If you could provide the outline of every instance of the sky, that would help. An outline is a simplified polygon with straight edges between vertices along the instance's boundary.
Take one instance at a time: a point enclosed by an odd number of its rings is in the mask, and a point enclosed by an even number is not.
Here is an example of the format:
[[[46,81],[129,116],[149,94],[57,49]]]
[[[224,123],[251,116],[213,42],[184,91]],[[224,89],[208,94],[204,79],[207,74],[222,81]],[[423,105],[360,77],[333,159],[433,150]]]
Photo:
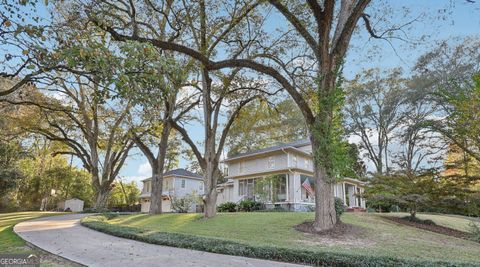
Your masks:
[[[376,19],[396,22],[396,25],[402,25],[418,18],[408,29],[407,36],[412,42],[395,41],[391,44],[382,40],[370,39],[361,22],[357,33],[353,36],[350,49],[345,60],[344,75],[349,80],[364,69],[375,67],[382,69],[387,68],[402,67],[407,74],[412,68],[418,57],[443,40],[480,35],[480,3],[471,4],[466,1],[412,0],[405,1],[384,1],[391,10],[383,14],[384,6],[379,6],[366,11],[372,16],[372,22]],[[125,180],[138,182],[151,175],[151,169],[146,159],[138,150],[134,150],[120,173],[120,177]],[[203,138],[203,126],[197,123],[186,126],[189,133],[195,141],[201,142]],[[277,17],[273,17],[267,21],[267,27],[275,28],[277,22]],[[188,163],[185,159],[181,159],[179,167],[185,167]],[[416,41],[420,39],[426,35],[425,41]],[[411,42],[416,43],[413,47]],[[410,9],[405,12],[405,8]]]
[[[349,80],[364,69],[375,67],[382,69],[397,67],[402,67],[408,75],[418,57],[443,40],[453,40],[459,37],[480,36],[480,0],[470,4],[465,0],[409,0],[397,1],[391,0],[389,1],[373,1],[373,6],[365,11],[370,15],[374,23],[380,21],[379,26],[394,21],[396,26],[407,23],[416,18],[417,20],[405,28],[406,34],[405,39],[414,40],[410,42],[398,41],[388,42],[381,40],[370,39],[361,21],[359,27],[351,42],[351,47],[346,57],[343,74]],[[134,149],[120,173],[120,178],[125,181],[139,181],[150,176],[150,167],[147,160],[138,149]],[[195,141],[200,142],[203,138],[203,127],[197,123],[186,126],[189,133]],[[279,22],[277,16],[272,16],[267,22],[267,28],[275,28]],[[185,159],[181,159],[179,167],[185,167],[188,163]],[[412,47],[411,42],[418,43]],[[41,14],[46,11],[40,10]]]

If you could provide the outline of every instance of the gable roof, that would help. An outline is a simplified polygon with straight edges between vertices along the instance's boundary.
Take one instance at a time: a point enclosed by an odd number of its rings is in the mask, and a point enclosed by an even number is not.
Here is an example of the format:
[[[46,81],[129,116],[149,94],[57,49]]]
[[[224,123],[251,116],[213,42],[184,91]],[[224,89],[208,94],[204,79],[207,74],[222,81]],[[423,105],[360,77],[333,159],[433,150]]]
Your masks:
[[[228,158],[223,161],[226,162],[234,160],[241,158],[252,156],[265,153],[272,152],[284,149],[290,148],[294,148],[294,149],[308,145],[310,145],[310,140],[306,139],[301,139],[303,140],[299,140],[292,142],[288,143],[284,143],[274,146],[258,150],[242,153],[236,155]]]
[[[182,168],[178,168],[180,169],[176,169],[168,171],[164,173],[164,176],[181,176],[193,178],[198,178],[203,179],[203,177],[201,175],[194,173]]]
[[[166,177],[183,177],[193,179],[203,180],[203,178],[201,175],[194,173],[182,168],[177,168],[179,169],[174,169],[166,172],[163,174],[165,178]],[[146,181],[151,180],[151,177],[143,180],[141,181]]]

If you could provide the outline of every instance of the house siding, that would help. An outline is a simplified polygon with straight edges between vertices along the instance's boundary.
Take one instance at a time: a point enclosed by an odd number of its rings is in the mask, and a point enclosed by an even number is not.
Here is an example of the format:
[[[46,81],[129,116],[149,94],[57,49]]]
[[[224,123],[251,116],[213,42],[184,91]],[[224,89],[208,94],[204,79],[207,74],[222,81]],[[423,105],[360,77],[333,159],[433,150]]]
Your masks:
[[[163,181],[163,195],[172,197],[172,196],[181,198],[187,196],[185,195],[194,193],[198,195],[202,195],[204,191],[203,180],[186,177],[179,177],[176,176],[172,177],[165,177]],[[143,186],[141,196],[141,212],[148,212],[150,208],[151,184],[151,180],[143,180]],[[171,200],[165,198],[162,202],[162,212],[172,212],[171,205]],[[186,187],[182,188],[182,181],[185,181],[185,186]],[[196,207],[192,207],[192,211],[194,211]]]
[[[295,211],[311,211],[315,205],[311,197],[305,197],[306,192],[301,183],[301,175],[313,177],[314,166],[313,165],[312,149],[310,145],[300,145],[302,146],[287,147],[280,149],[246,155],[226,161],[228,169],[228,177],[233,182],[233,186],[225,186],[220,191],[222,192],[219,204],[227,201],[240,202],[245,196],[239,196],[239,181],[246,179],[253,179],[265,177],[270,175],[283,174],[287,175],[287,199],[283,202],[266,204],[272,207],[279,205],[287,209]],[[350,181],[336,183],[333,188],[335,196],[343,200],[350,199],[349,203],[344,203],[351,207],[355,206],[365,208],[365,200],[354,200],[350,193],[348,198],[345,195],[345,184],[354,184],[355,188],[359,187],[361,193],[363,190],[363,184],[358,180],[346,178]],[[227,188],[231,188],[231,195],[226,193]],[[272,166],[272,159],[276,163]]]
[[[240,159],[234,162],[228,164],[229,166],[229,176],[239,176],[253,174],[261,172],[278,170],[286,168],[288,165],[288,157],[286,153],[277,153],[275,154],[271,154],[260,158],[256,158]],[[269,161],[272,159],[274,163],[273,167],[269,167]]]
[[[291,151],[272,153],[266,155],[236,160],[228,163],[228,178],[233,178],[258,174],[269,172],[275,172],[283,170],[298,169],[302,171],[313,172],[313,162],[311,156],[307,156],[302,153]],[[271,161],[274,161],[274,166],[271,166]]]

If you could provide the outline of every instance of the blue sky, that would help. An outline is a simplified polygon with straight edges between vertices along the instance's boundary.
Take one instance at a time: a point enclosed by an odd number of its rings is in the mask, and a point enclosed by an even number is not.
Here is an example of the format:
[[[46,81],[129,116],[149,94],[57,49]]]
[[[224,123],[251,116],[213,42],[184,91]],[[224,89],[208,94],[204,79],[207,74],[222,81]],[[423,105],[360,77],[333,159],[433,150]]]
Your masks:
[[[364,27],[360,27],[359,32],[352,40],[352,47],[347,56],[344,69],[345,78],[351,78],[364,69],[373,67],[384,68],[402,67],[408,73],[415,63],[417,58],[434,46],[440,41],[460,37],[479,35],[480,23],[480,3],[472,4],[462,1],[443,1],[433,0],[427,1],[410,0],[406,1],[388,1],[388,5],[394,10],[385,17],[402,24],[420,16],[419,21],[412,24],[408,32],[409,39],[420,39],[423,35],[427,35],[425,41],[420,43],[413,48],[409,43],[401,42],[393,42],[396,52],[386,41],[369,39]],[[135,180],[138,176],[148,175],[148,164],[143,156],[139,155],[130,158],[121,174]],[[203,128],[199,125],[193,125],[187,129],[197,141],[201,141],[203,136]],[[376,14],[376,8],[369,10],[373,21]],[[404,16],[403,7],[409,7],[408,16]],[[181,167],[186,164],[185,160],[181,160]],[[268,22],[274,24],[276,17]]]
[[[473,4],[463,0],[456,1],[452,0],[411,0],[395,1],[391,0],[381,2],[371,1],[375,4],[367,11],[372,17],[373,22],[383,19],[388,22],[393,21],[400,25],[418,17],[419,19],[410,26],[407,33],[409,38],[417,40],[426,34],[426,39],[414,47],[407,43],[400,41],[393,41],[393,49],[387,41],[369,39],[362,22],[357,34],[352,38],[352,46],[347,55],[344,68],[344,74],[347,79],[351,78],[362,71],[362,69],[375,67],[382,68],[402,67],[408,73],[418,57],[434,46],[440,41],[468,36],[478,36],[480,27],[480,0]],[[149,176],[150,170],[146,158],[135,148],[122,170],[120,175],[123,179],[138,181]],[[197,123],[186,128],[195,141],[201,142],[203,138],[203,127]],[[278,24],[278,15],[268,20],[268,28],[275,28]],[[183,158],[180,163],[181,168],[185,166],[187,163]],[[39,12],[46,15],[44,8],[40,8]],[[385,12],[385,6],[391,10]],[[409,12],[404,12],[407,7]]]
[[[394,42],[393,45],[396,51],[386,41],[369,39],[367,34],[363,27],[359,28],[359,33],[352,38],[352,47],[347,56],[344,69],[344,74],[347,79],[351,78],[364,69],[373,67],[384,68],[402,67],[408,73],[415,63],[417,58],[434,46],[440,41],[460,37],[480,35],[480,3],[470,4],[465,1],[447,1],[431,0],[427,1],[409,0],[407,1],[387,1],[394,11],[385,15],[387,19],[398,22],[402,24],[420,16],[419,21],[414,23],[408,33],[409,38],[417,39],[427,34],[425,41],[412,48],[410,44],[403,42]],[[134,151],[120,175],[128,180],[138,181],[143,177],[148,177],[150,169],[146,160],[138,151]],[[203,135],[203,127],[197,123],[188,127],[188,131],[196,141],[201,142]],[[410,10],[405,18],[403,11],[403,7],[408,7]],[[369,11],[372,16],[372,21],[376,13],[376,8]],[[185,167],[187,163],[183,158],[180,163],[181,167]],[[276,18],[269,20],[273,29]]]

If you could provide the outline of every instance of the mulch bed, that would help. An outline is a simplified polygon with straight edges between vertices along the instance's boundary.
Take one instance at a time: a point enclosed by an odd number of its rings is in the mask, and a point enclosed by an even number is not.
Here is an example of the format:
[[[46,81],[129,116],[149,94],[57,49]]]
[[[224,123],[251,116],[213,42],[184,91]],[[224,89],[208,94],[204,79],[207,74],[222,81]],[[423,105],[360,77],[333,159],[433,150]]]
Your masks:
[[[360,236],[361,232],[360,228],[353,225],[348,224],[338,221],[334,228],[324,231],[316,231],[313,226],[313,221],[306,221],[302,223],[294,226],[294,229],[301,232],[313,234],[331,238],[341,238],[347,236]]]
[[[418,222],[412,221],[406,218],[386,216],[381,216],[384,218],[388,220],[393,221],[397,223],[413,227],[429,231],[442,234],[459,238],[468,239],[469,239],[469,234],[458,230],[438,225],[432,224],[434,225]]]

